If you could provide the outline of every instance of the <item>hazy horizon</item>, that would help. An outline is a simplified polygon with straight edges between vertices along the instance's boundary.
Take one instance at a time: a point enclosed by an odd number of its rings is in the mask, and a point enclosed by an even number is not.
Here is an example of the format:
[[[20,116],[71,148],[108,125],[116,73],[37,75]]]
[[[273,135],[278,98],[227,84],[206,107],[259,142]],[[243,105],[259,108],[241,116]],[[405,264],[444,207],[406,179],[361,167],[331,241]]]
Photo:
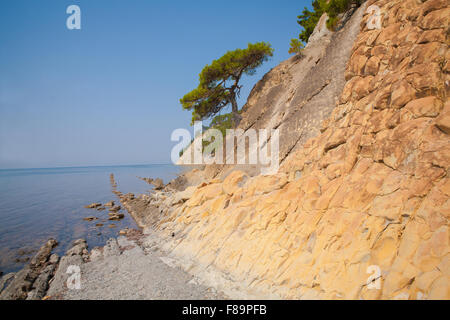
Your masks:
[[[105,167],[135,167],[156,166],[161,166],[168,165],[180,167],[182,168],[182,166],[178,166],[170,162],[171,163],[149,163],[123,164],[101,165],[87,165],[65,166],[43,167],[18,167],[4,168],[0,168],[0,170],[23,170],[44,169],[55,169],[84,168]]]
[[[191,114],[180,107],[179,98],[197,86],[198,74],[204,66],[230,50],[246,47],[249,42],[269,41],[275,50],[274,57],[263,65],[254,76],[243,78],[244,87],[238,104],[241,109],[253,85],[269,70],[290,57],[288,53],[290,39],[297,36],[300,30],[296,21],[304,6],[310,6],[310,0],[273,2],[264,1],[222,2],[196,1],[192,3],[183,1],[159,2],[138,0],[126,2],[116,0],[106,1],[45,0],[37,2],[19,1],[3,1],[0,5],[0,105],[0,169],[12,169],[143,164],[170,164],[170,151],[176,143],[169,140],[172,130],[179,128],[190,128]],[[69,30],[66,26],[67,6],[77,4],[81,9],[81,30]]]

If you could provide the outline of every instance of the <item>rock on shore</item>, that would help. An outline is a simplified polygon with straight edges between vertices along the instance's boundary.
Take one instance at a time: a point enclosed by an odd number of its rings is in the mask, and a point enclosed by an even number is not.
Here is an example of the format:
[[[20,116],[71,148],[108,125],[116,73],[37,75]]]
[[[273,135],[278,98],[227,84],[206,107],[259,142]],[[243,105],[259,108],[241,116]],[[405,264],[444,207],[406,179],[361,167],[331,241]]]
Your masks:
[[[56,263],[54,258],[49,261],[53,248],[57,245],[57,241],[53,239],[49,239],[45,245],[40,248],[38,252],[31,260],[29,264],[13,276],[10,274],[7,279],[2,279],[0,290],[0,300],[20,300],[29,299],[34,300],[43,298],[48,286],[48,282],[54,272],[56,267]],[[6,285],[6,288],[1,288]]]
[[[86,207],[85,208],[89,209],[93,209],[98,208],[102,206],[101,203],[93,203],[89,205],[84,206]]]
[[[151,178],[147,178],[137,177],[140,179],[148,183],[149,184],[153,185],[155,190],[160,190],[164,188],[164,183],[162,179],[158,178],[155,179]]]

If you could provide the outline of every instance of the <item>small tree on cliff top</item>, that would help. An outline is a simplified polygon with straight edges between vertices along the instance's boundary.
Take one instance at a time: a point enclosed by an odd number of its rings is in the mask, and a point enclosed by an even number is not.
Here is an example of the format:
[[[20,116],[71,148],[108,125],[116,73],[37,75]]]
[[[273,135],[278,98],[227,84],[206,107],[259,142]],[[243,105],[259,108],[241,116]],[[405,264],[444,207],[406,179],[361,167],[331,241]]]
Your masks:
[[[212,62],[211,64],[204,67],[199,76],[199,83],[198,87],[184,96],[180,101],[184,109],[188,110],[192,110],[192,122],[207,119],[215,115],[226,106],[231,103],[234,123],[236,125],[239,118],[237,99],[240,93],[241,87],[239,82],[243,74],[252,75],[256,72],[256,68],[262,65],[269,57],[273,56],[273,50],[269,44],[262,42],[251,44],[245,49],[238,49],[228,52],[220,58]]]
[[[307,43],[323,13],[327,13],[328,17],[326,24],[329,30],[334,30],[338,22],[339,14],[343,13],[349,9],[353,5],[360,6],[365,0],[313,0],[311,4],[313,11],[308,10],[305,6],[302,14],[297,17],[298,19],[297,23],[303,28],[298,37],[298,38],[291,39],[291,45],[289,51],[290,54],[295,54],[300,53],[305,44]]]

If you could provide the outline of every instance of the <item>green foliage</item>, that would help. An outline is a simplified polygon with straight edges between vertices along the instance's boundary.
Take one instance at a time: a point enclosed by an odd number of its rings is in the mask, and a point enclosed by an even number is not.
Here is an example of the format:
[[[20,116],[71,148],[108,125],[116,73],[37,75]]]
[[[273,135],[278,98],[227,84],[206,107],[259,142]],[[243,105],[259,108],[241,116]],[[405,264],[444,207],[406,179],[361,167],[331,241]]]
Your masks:
[[[338,22],[339,22],[337,17],[329,17],[326,23],[327,28],[330,30],[335,30],[336,27]]]
[[[299,35],[299,39],[305,43],[307,43],[310,36],[313,32],[315,27],[320,19],[320,18],[325,11],[326,0],[313,0],[312,5],[314,11],[310,11],[305,7],[301,15],[296,18],[298,18],[297,23],[304,29]]]
[[[204,135],[209,129],[215,129],[219,130],[222,134],[222,135],[225,139],[226,131],[228,129],[232,129],[233,127],[233,113],[225,113],[227,114],[219,115],[215,116],[211,121],[209,126],[207,127],[203,127],[202,130]],[[203,140],[202,143],[202,151],[203,153],[205,147],[211,143],[211,142]],[[181,157],[185,151],[190,145],[188,145],[188,146],[179,152],[179,156]],[[191,139],[191,144],[194,140],[195,139]],[[204,136],[204,138],[208,137]],[[238,112],[241,113],[241,111]]]
[[[226,131],[228,129],[232,129],[233,127],[233,114],[231,113],[226,113],[228,114],[219,115],[214,117],[211,122],[209,128],[213,129],[217,129],[221,132],[223,137],[225,137]]]
[[[299,54],[301,53],[303,48],[304,48],[304,44],[298,39],[291,39],[290,47],[289,52],[289,54]]]
[[[297,22],[303,29],[300,33],[298,39],[292,39],[289,53],[297,53],[296,49],[297,41],[307,43],[323,13],[327,13],[329,18],[326,23],[329,30],[334,30],[338,23],[339,22],[338,15],[348,10],[352,3],[359,5],[364,1],[362,0],[313,0],[312,5],[314,11],[310,11],[305,7],[301,15],[298,16],[298,20]]]
[[[350,4],[354,2],[358,2],[359,1],[347,0],[332,0],[325,6],[325,10],[327,13],[329,17],[336,17],[341,13],[345,12],[350,6]]]
[[[237,115],[238,109],[236,99],[240,92],[239,80],[243,74],[252,75],[256,72],[256,68],[262,65],[269,57],[273,56],[273,50],[270,44],[263,42],[252,44],[249,43],[247,49],[238,49],[228,52],[220,58],[212,62],[211,64],[204,67],[199,76],[199,83],[198,87],[187,94],[180,100],[183,108],[192,111],[192,122],[209,118],[215,115],[227,105],[232,104],[233,113]]]

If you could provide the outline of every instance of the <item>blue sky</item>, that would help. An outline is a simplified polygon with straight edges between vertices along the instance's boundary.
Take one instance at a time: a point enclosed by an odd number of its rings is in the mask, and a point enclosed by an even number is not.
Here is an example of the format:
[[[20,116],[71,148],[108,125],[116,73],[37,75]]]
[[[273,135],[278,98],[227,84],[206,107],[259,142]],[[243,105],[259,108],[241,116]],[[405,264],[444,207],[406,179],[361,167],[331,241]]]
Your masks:
[[[191,114],[181,109],[178,99],[197,86],[198,75],[203,67],[229,50],[246,47],[248,42],[267,41],[275,48],[274,57],[258,70],[257,74],[243,79],[241,107],[253,86],[267,71],[289,57],[288,51],[290,39],[298,35],[300,28],[296,22],[296,17],[310,0],[255,1],[251,0],[201,1],[87,0],[83,1],[47,0],[32,1],[16,0],[1,0],[0,5],[0,168],[169,163],[171,148],[177,143],[169,141],[172,131],[177,128],[189,128]],[[66,8],[74,3],[81,8],[81,30],[68,30],[66,26]]]

